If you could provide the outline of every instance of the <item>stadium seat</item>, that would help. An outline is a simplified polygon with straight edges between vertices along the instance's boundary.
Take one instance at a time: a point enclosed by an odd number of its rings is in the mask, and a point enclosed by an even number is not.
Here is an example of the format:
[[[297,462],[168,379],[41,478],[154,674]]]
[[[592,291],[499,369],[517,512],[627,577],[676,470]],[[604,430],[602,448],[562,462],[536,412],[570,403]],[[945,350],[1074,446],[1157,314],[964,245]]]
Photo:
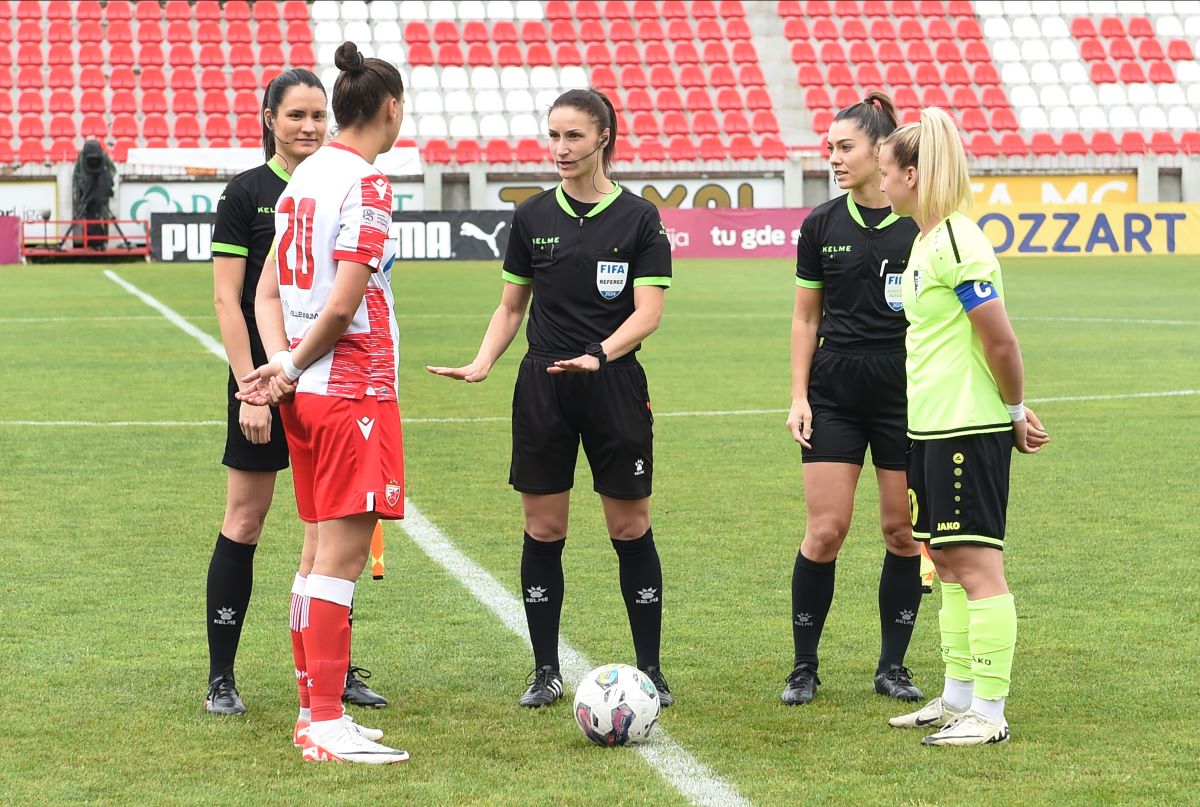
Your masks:
[[[223,116],[212,116],[207,118],[204,128],[204,135],[206,139],[211,147],[226,147],[232,136],[232,130],[227,117]],[[225,143],[225,146],[218,146],[217,143]]]
[[[1141,131],[1132,130],[1122,133],[1119,143],[1121,151],[1127,154],[1144,154],[1147,150],[1147,145]]]
[[[436,164],[445,164],[450,162],[453,158],[453,153],[447,141],[440,138],[433,138],[426,141],[421,150],[421,156],[425,161]]]
[[[44,145],[40,139],[28,139],[21,142],[18,153],[17,158],[20,163],[27,164],[43,163],[47,161],[47,154]]]
[[[453,155],[454,161],[460,164],[469,164],[478,162],[482,159],[483,153],[478,143],[474,139],[466,138],[456,142]]]
[[[759,145],[760,156],[769,160],[784,159],[787,157],[787,147],[779,136],[769,135],[763,138]]]
[[[761,110],[754,113],[751,129],[757,134],[779,135],[781,130],[777,119],[774,113],[769,110]]]
[[[1005,155],[1011,157],[1027,156],[1030,152],[1029,145],[1020,133],[1014,131],[1003,133],[999,146],[1001,152]]]
[[[738,135],[731,137],[728,149],[728,154],[732,159],[743,160],[750,160],[759,158],[759,150],[750,137],[746,135]]]
[[[666,160],[666,151],[660,140],[657,137],[643,138],[637,146],[637,158],[643,162],[662,162]]]
[[[516,160],[521,163],[527,164],[543,163],[547,158],[547,153],[537,139],[530,138],[525,138],[518,141],[516,148]]]
[[[728,149],[724,142],[718,136],[708,136],[701,138],[698,150],[700,159],[716,161],[726,159],[728,155]]]
[[[142,111],[148,113],[163,114],[167,112],[169,107],[167,101],[165,93],[160,90],[147,90],[143,88],[140,104]]]
[[[485,157],[487,162],[496,164],[499,163],[512,163],[515,159],[515,154],[511,145],[505,140],[489,140],[485,148]]]
[[[129,22],[133,17],[133,12],[132,5],[129,0],[108,0],[103,9],[105,18],[111,26],[113,22]]]
[[[235,127],[235,133],[241,147],[252,147],[260,144],[262,139],[262,124],[256,116],[239,115],[236,120]],[[145,133],[146,138],[151,136]]]
[[[670,159],[678,161],[695,161],[697,154],[695,146],[687,136],[677,136],[672,138],[667,147],[667,153]]]
[[[1180,144],[1184,153],[1191,155],[1200,154],[1200,131],[1187,131],[1182,134],[1180,140]]]
[[[1032,135],[1030,146],[1032,153],[1036,156],[1052,156],[1059,153],[1059,146],[1052,134],[1045,132],[1037,132]]]
[[[114,137],[125,139],[136,140],[139,135],[137,117],[132,114],[121,114],[113,116],[112,133]]]
[[[974,135],[971,140],[969,149],[970,153],[976,156],[987,157],[992,157],[999,156],[1001,152],[999,147],[990,134],[985,132]]]

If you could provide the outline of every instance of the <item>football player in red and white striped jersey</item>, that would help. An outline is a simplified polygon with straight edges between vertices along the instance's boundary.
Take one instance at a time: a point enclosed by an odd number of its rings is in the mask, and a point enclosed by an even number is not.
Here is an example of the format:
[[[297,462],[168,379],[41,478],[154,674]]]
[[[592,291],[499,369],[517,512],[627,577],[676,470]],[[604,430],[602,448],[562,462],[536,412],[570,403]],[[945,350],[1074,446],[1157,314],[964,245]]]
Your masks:
[[[292,610],[293,648],[297,674],[306,678],[311,721],[294,733],[306,760],[384,764],[407,761],[407,752],[384,746],[342,715],[341,698],[349,661],[349,612],[356,580],[365,566],[376,520],[403,518],[403,460],[397,390],[398,337],[387,270],[395,253],[387,248],[393,196],[389,180],[371,164],[396,141],[402,119],[403,85],[395,66],[375,58],[364,59],[353,42],[341,44],[334,61],[341,71],[333,87],[332,108],[340,130],[334,141],[298,166],[276,207],[276,272],[264,271],[255,310],[270,361],[245,377],[253,386],[238,397],[258,405],[279,401],[292,461],[298,511],[304,521],[317,524],[317,550],[302,592],[295,592]]]

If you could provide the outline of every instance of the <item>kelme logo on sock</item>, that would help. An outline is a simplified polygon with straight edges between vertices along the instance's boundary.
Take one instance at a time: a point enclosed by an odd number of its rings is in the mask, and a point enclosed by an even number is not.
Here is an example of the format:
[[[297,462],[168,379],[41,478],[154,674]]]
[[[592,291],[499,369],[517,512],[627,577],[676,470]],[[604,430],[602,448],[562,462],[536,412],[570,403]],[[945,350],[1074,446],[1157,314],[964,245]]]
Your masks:
[[[233,608],[217,608],[217,618],[213,620],[213,624],[224,625],[235,625],[238,623],[234,619],[236,612]]]
[[[547,602],[549,598],[545,596],[547,590],[543,587],[537,586],[531,586],[526,590],[527,596],[524,602],[531,603]]]

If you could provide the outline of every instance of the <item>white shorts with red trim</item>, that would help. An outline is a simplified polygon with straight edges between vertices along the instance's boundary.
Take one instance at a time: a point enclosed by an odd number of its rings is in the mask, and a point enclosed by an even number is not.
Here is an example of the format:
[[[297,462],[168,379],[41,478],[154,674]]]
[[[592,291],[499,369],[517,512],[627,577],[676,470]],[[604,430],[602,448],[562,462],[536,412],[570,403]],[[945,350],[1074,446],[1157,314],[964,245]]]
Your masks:
[[[298,512],[303,522],[316,523],[362,513],[375,513],[382,519],[401,519],[404,514],[403,457],[401,421],[397,401],[380,401],[374,396],[353,399],[298,392],[293,401],[280,406],[292,464]]]

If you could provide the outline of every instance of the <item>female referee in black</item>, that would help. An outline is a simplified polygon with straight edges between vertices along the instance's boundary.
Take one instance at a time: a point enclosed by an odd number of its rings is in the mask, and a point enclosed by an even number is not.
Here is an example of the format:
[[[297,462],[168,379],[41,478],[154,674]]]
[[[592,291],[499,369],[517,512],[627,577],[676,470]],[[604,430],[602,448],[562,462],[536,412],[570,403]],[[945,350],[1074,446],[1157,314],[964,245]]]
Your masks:
[[[818,685],[818,645],[833,598],[835,561],[849,531],[856,488],[869,444],[879,488],[881,526],[886,549],[878,592],[882,639],[874,685],[878,693],[908,701],[922,698],[904,662],[921,599],[919,546],[914,542],[909,518],[906,475],[905,319],[901,305],[899,281],[918,229],[911,219],[896,216],[879,190],[877,143],[897,127],[897,115],[889,96],[876,92],[837,113],[827,139],[828,159],[838,186],[848,192],[815,208],[803,222],[798,244],[795,303],[791,335],[792,403],[786,424],[802,451],[807,523],[792,575],[793,668],[780,699],[791,706],[812,701]]]
[[[234,663],[253,584],[253,556],[272,500],[277,472],[288,467],[288,451],[281,421],[275,408],[245,404],[234,397],[239,388],[237,380],[267,362],[254,313],[255,290],[275,234],[274,207],[296,167],[324,144],[327,126],[327,97],[320,79],[309,70],[295,68],[274,77],[266,89],[261,110],[265,164],[233,177],[219,201],[213,235],[215,308],[230,367],[228,379],[228,428],[223,463],[228,468],[226,512],[208,569],[206,618],[210,660],[207,711],[222,714],[242,714],[245,710],[234,679]],[[345,700],[360,706],[381,707],[388,701],[367,687],[354,673],[367,671],[352,667],[346,682]],[[305,527],[305,552],[311,566],[316,531]]]
[[[529,198],[516,209],[503,267],[504,290],[475,359],[464,367],[428,367],[431,373],[470,382],[482,382],[516,335],[532,298],[527,334],[529,349],[519,368],[513,401],[511,485],[523,495],[524,527],[521,585],[535,662],[532,682],[520,700],[521,706],[538,707],[554,703],[563,693],[558,654],[558,629],[564,589],[561,555],[567,532],[570,492],[579,444],[583,443],[619,564],[620,585],[628,613],[638,665],[655,684],[665,707],[673,700],[659,666],[662,605],[662,571],[649,520],[652,473],[652,421],[646,376],[634,353],[660,323],[665,290],[671,284],[671,253],[657,208],[609,179],[617,134],[615,110],[604,94],[588,88],[563,93],[551,107],[548,120],[549,151],[562,181],[556,188]]]

